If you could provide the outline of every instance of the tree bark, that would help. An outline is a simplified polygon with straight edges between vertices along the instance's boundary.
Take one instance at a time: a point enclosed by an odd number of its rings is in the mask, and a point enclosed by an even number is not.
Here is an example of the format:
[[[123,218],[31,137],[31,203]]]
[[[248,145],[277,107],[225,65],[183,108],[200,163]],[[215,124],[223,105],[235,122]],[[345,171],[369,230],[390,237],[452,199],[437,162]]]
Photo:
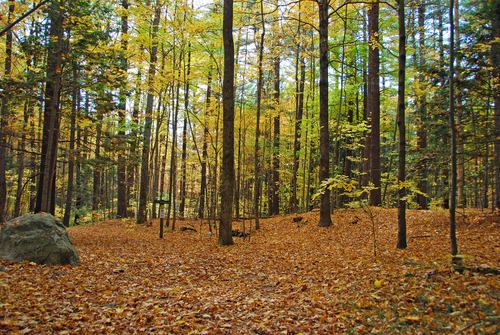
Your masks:
[[[261,190],[260,169],[260,146],[259,142],[260,132],[260,123],[261,105],[263,85],[263,60],[264,38],[266,33],[263,12],[263,0],[261,0],[261,14],[262,32],[260,38],[259,50],[258,67],[257,101],[256,120],[256,131],[254,155],[254,212],[255,228],[256,230],[260,229],[259,216],[259,202]]]
[[[76,68],[73,70],[74,84],[72,95],[71,125],[70,133],[69,152],[68,177],[68,182],[65,209],[63,220],[63,224],[65,227],[69,227],[70,223],[71,212],[73,199],[74,169],[75,161],[74,153],[75,155],[75,141],[76,121],[77,105],[78,89],[76,86],[77,72]]]
[[[147,206],[149,194],[149,164],[151,128],[152,124],[152,117],[154,94],[153,82],[156,72],[156,68],[158,44],[157,36],[158,32],[161,10],[161,4],[158,0],[155,5],[155,13],[152,30],[152,43],[150,53],[150,59],[148,79],[148,92],[146,106],[143,143],[141,169],[140,195],[139,198],[139,208],[137,218],[137,224],[145,223],[147,219]]]
[[[198,215],[198,218],[203,219],[204,217],[206,199],[207,189],[207,171],[208,149],[208,122],[207,120],[210,114],[211,105],[211,90],[212,76],[210,71],[208,75],[208,80],[206,98],[205,118],[204,122],[203,137],[202,155],[201,170],[201,177],[199,199],[200,199]]]
[[[425,93],[422,94],[418,101],[418,106],[420,117],[420,121],[417,133],[417,147],[420,154],[418,177],[419,177],[418,188],[421,193],[427,194],[427,174],[426,170],[427,164],[426,152],[427,144],[427,135],[426,124],[425,124],[427,116],[426,101]],[[420,85],[424,86],[424,79],[425,55],[424,57],[425,49],[425,4],[421,3],[418,8],[418,20],[419,42],[419,73],[418,80]],[[427,209],[427,197],[422,194],[417,194],[417,198],[416,201],[421,209]]]
[[[122,83],[120,88],[118,112],[119,120],[119,126],[118,137],[121,142],[125,137],[125,133],[124,129],[126,120],[125,119],[126,104],[127,76],[128,63],[126,56],[128,43],[126,36],[128,32],[128,0],[122,0],[122,4],[123,14],[121,18],[121,26],[122,24],[121,33],[121,48],[122,53],[120,57],[122,76]],[[122,218],[127,217],[127,193],[126,170],[126,160],[121,149],[118,153],[117,178],[118,187],[117,194],[117,217]]]
[[[44,116],[42,136],[42,144],[39,181],[35,208],[35,212],[45,212],[55,214],[55,194],[56,163],[59,135],[59,128],[61,117],[59,106],[61,79],[63,59],[62,55],[64,11],[65,10],[63,1],[52,1],[52,6],[49,11],[50,27],[49,48],[48,52],[45,97]]]
[[[93,177],[93,182],[92,209],[95,211],[99,210],[101,199],[100,200],[102,172],[101,171],[100,153],[101,145],[102,128],[103,112],[103,106],[97,106],[97,116],[96,135],[95,144],[94,159],[95,163]],[[101,95],[101,100],[104,100],[102,96]]]
[[[406,187],[404,186],[406,174],[406,157],[405,108],[405,77],[406,55],[406,39],[405,16],[405,9],[404,0],[399,0],[398,6],[399,36],[399,60],[398,83],[398,128],[399,132],[398,159],[398,235],[397,248],[404,249],[407,247],[406,229]]]
[[[8,124],[8,120],[10,112],[9,108],[10,88],[8,83],[3,93],[0,120],[0,225],[5,221],[5,212],[7,196],[6,171],[6,151],[7,147],[6,134]],[[13,35],[11,30],[8,30],[6,38],[6,53],[4,77],[10,79],[12,64],[12,41]],[[9,23],[14,12],[15,6],[13,3],[9,5],[8,22]]]
[[[328,22],[329,18],[328,14],[329,4],[329,0],[318,0],[319,8],[319,28],[320,50],[320,81],[319,85],[320,103],[319,117],[320,129],[320,151],[319,174],[319,181],[320,183],[326,180],[330,177],[329,168],[329,148],[330,142],[329,131],[328,80],[328,68],[329,64],[328,51]],[[332,225],[330,213],[330,189],[325,189],[320,197],[320,217],[318,226],[323,227],[328,227]]]
[[[494,131],[496,135],[495,137],[494,146],[495,155],[494,159],[495,165],[494,171],[495,177],[495,190],[494,207],[500,208],[500,96],[498,92],[500,91],[500,47],[499,43],[492,43],[492,60],[494,67],[493,92],[495,92],[494,99]],[[496,1],[496,7],[494,11],[493,24],[493,34],[496,40],[500,39],[500,3]]]
[[[379,76],[380,59],[379,56],[379,1],[371,3],[369,13],[369,59],[368,82],[368,113],[371,117],[371,130],[370,143],[371,147],[370,154],[370,180],[374,187],[370,194],[370,206],[377,206],[381,204],[381,180],[380,157],[380,99]]]
[[[185,115],[183,127],[182,142],[183,140],[182,148],[181,161],[181,195],[180,193],[181,202],[179,208],[179,215],[184,218],[186,196],[186,192],[187,174],[186,170],[187,150],[187,129],[189,101],[189,79],[190,73],[191,53],[189,49],[188,53],[188,57],[187,72],[184,79],[185,81],[185,88],[184,103]]]
[[[224,0],[223,21],[224,66],[223,89],[223,154],[222,169],[221,200],[221,214],[219,228],[218,244],[222,246],[235,244],[232,237],[232,222],[233,196],[235,180],[234,157],[234,73],[234,44],[232,32],[233,28],[233,0]]]
[[[449,208],[450,216],[450,237],[451,253],[453,256],[457,255],[458,251],[456,235],[456,204],[457,182],[457,146],[456,142],[457,138],[455,119],[455,107],[454,84],[454,64],[455,60],[454,55],[454,22],[453,18],[454,4],[454,0],[450,0],[449,16],[450,20],[450,43],[449,50],[450,54],[449,67],[449,116],[451,132],[451,172],[450,195],[450,204]]]
[[[274,117],[273,124],[274,128],[273,147],[272,170],[272,184],[271,188],[272,198],[272,204],[271,215],[279,215],[280,211],[279,186],[280,177],[279,173],[280,163],[279,155],[280,143],[280,115],[281,111],[280,100],[280,58],[278,55],[274,60],[274,101],[277,115]]]

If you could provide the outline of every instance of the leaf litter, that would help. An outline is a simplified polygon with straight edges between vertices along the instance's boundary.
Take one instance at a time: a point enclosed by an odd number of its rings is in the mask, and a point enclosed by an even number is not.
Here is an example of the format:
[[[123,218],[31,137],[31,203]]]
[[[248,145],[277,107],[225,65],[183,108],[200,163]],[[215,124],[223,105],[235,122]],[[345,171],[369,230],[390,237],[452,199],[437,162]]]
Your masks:
[[[68,228],[80,256],[81,266],[40,266],[35,264],[0,261],[5,270],[0,272],[0,332],[12,334],[148,333],[163,334],[316,334],[383,333],[418,334],[429,333],[470,334],[496,334],[500,332],[500,281],[498,276],[500,243],[498,214],[468,210],[459,215],[458,230],[459,251],[467,266],[458,270],[452,264],[449,249],[447,211],[408,211],[408,249],[396,250],[397,212],[393,209],[372,208],[376,215],[377,256],[374,256],[371,221],[361,210],[348,209],[335,211],[331,228],[318,228],[319,212],[304,213],[299,223],[292,217],[282,216],[261,220],[261,229],[248,239],[235,237],[235,246],[217,247],[217,236],[207,236],[208,226],[197,220],[182,220],[177,223],[194,227],[197,231],[167,232],[162,240],[158,237],[159,221],[154,219],[152,225],[134,225],[132,220],[110,220],[91,225]],[[243,229],[243,222],[233,222],[233,229]]]

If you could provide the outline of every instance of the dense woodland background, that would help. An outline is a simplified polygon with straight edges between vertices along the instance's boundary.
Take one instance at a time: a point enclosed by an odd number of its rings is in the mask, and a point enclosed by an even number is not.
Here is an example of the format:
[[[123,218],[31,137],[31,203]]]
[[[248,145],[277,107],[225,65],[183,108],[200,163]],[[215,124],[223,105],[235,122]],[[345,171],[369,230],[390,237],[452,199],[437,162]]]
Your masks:
[[[354,190],[370,189],[369,205],[401,206],[401,189],[405,190],[403,207],[428,209],[449,208],[453,135],[450,130],[456,131],[457,173],[457,206],[500,208],[500,0],[456,0],[453,7],[442,1],[373,2],[329,1],[327,22],[328,46],[327,127],[320,127],[320,27],[317,13],[324,1],[264,0],[235,2],[233,23],[235,79],[234,104],[235,217],[264,216],[305,212],[318,207],[321,184],[331,187],[330,209],[341,208],[368,195]],[[170,199],[166,218],[185,217],[216,218],[219,214],[222,148],[224,50],[222,35],[223,7],[221,1],[207,2],[176,0],[134,1],[48,0],[11,29],[3,29],[41,3],[23,0],[0,2],[1,125],[0,136],[0,223],[27,212],[48,211],[64,218],[66,226],[75,215],[84,221],[136,216],[139,223],[158,215],[158,205],[153,205],[153,199]],[[320,129],[328,129],[328,177],[320,174]],[[397,113],[401,63],[406,72],[399,96],[404,113]],[[398,186],[398,166],[404,171]]]

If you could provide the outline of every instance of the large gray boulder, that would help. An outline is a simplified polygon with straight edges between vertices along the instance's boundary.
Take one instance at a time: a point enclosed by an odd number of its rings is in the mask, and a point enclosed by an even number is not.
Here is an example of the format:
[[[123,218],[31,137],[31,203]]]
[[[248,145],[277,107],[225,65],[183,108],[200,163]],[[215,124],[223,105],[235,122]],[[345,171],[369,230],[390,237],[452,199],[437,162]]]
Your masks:
[[[3,225],[0,232],[0,258],[10,261],[21,262],[25,260],[39,264],[55,265],[58,264],[64,265],[69,264],[75,266],[80,264],[78,253],[73,244],[71,239],[61,221],[50,214],[39,213],[41,214],[26,214],[11,220]]]

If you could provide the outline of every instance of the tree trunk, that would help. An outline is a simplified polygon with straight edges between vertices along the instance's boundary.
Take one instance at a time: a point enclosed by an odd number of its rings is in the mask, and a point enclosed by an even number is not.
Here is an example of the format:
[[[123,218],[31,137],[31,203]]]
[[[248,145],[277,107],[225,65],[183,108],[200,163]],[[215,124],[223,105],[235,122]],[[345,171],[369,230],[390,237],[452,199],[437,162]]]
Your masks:
[[[362,156],[363,157],[362,166],[362,174],[360,174],[360,185],[363,187],[367,187],[369,183],[370,177],[370,159],[371,137],[371,131],[364,131],[364,144]],[[368,98],[367,69],[365,63],[363,63],[363,119],[371,129],[371,115],[369,114],[368,103]],[[367,16],[363,15],[363,40],[368,43],[366,36],[366,17]],[[367,196],[363,193],[362,197],[364,198]]]
[[[98,106],[97,115],[97,120],[95,145],[94,158],[95,162],[93,178],[93,194],[92,198],[93,200],[92,204],[92,208],[95,212],[99,209],[100,201],[101,180],[102,178],[100,157],[101,139],[102,134],[103,106]]]
[[[6,135],[10,111],[9,109],[10,89],[9,85],[6,85],[3,93],[1,113],[0,116],[1,119],[0,124],[0,225],[5,221],[5,212],[7,196],[6,169],[6,150],[7,146]],[[6,53],[4,78],[10,79],[12,64],[12,39],[13,35],[11,30],[8,30],[6,38]],[[15,8],[15,6],[13,3],[9,5],[8,22],[9,24]]]
[[[161,4],[159,0],[155,5],[155,13],[152,30],[152,43],[150,53],[150,59],[148,81],[148,92],[146,106],[144,130],[144,134],[142,154],[141,171],[140,193],[139,200],[139,208],[137,218],[137,224],[145,223],[147,220],[147,206],[149,194],[149,160],[150,150],[152,118],[154,94],[153,84],[156,70],[158,43],[157,37],[161,11]]]
[[[496,92],[494,99],[494,131],[496,135],[494,142],[494,149],[495,153],[494,158],[495,166],[494,170],[495,176],[495,190],[494,207],[500,208],[500,97],[498,92],[500,91],[500,47],[499,43],[492,43],[492,60],[494,65],[493,92]],[[496,17],[493,18],[493,34],[497,42],[500,38],[500,3],[496,2],[496,7],[494,12]]]
[[[62,53],[63,37],[64,5],[63,1],[52,1],[52,6],[49,11],[50,27],[49,48],[48,52],[45,94],[45,100],[42,143],[39,182],[37,194],[37,199],[35,207],[35,212],[47,212],[53,214],[55,213],[55,190],[56,164],[61,116],[59,108],[61,78],[63,57]]]
[[[175,228],[175,212],[176,184],[175,177],[176,175],[177,161],[176,157],[177,153],[177,128],[179,109],[180,84],[180,80],[178,80],[176,91],[176,103],[174,109],[174,117],[172,127],[172,137],[171,160],[170,170],[169,187],[169,191],[170,203],[168,207],[167,215],[166,220],[166,227],[169,227],[171,213],[173,212],[172,232]],[[178,79],[180,79],[180,74],[178,71]]]
[[[427,164],[427,160],[425,152],[427,147],[427,132],[425,122],[427,117],[426,100],[425,93],[422,93],[418,101],[418,108],[420,116],[420,121],[417,132],[417,147],[420,154],[420,159],[418,169],[418,178],[419,176],[418,188],[421,193],[427,194],[427,174],[426,170]],[[418,20],[419,42],[419,74],[418,79],[420,86],[424,86],[424,75],[425,59],[424,55],[425,51],[425,4],[421,3],[418,8]],[[427,209],[427,197],[424,195],[419,193],[417,196],[416,201],[421,209]]]
[[[202,155],[201,170],[201,175],[200,190],[199,197],[200,201],[198,214],[198,218],[203,219],[204,217],[207,189],[207,171],[208,149],[208,134],[209,136],[208,127],[208,122],[207,120],[210,114],[211,104],[211,86],[212,78],[211,71],[209,71],[206,98],[205,118],[204,122],[203,139]]]
[[[368,113],[371,117],[370,156],[370,180],[374,187],[370,194],[370,206],[377,206],[381,204],[381,179],[380,156],[380,99],[379,76],[379,67],[380,63],[379,54],[379,2],[373,2],[369,11],[369,37],[370,43],[369,51],[368,90]]]
[[[254,210],[255,228],[256,230],[260,229],[259,216],[259,203],[261,187],[260,172],[260,146],[259,142],[260,132],[260,122],[261,106],[263,83],[263,54],[265,31],[266,33],[263,12],[263,0],[261,0],[261,14],[262,32],[260,38],[259,50],[258,67],[257,101],[256,120],[256,135],[255,139],[254,162]]]
[[[328,68],[329,64],[328,51],[328,22],[329,18],[328,13],[329,5],[329,1],[325,0],[319,0],[319,28],[320,50],[320,81],[319,85],[320,103],[319,115],[320,133],[320,149],[319,180],[320,183],[326,180],[330,177],[329,168],[329,148],[330,142],[329,131],[328,84]],[[330,213],[330,190],[326,188],[320,197],[320,217],[318,226],[323,227],[328,227],[332,225]]]
[[[279,155],[280,143],[280,115],[281,111],[280,100],[280,58],[278,55],[274,60],[274,101],[277,115],[274,118],[274,135],[273,142],[272,175],[272,184],[271,188],[272,204],[271,215],[280,215],[279,190],[279,185],[280,177],[279,173],[280,163]]]
[[[464,143],[461,134],[463,125],[462,124],[461,112],[463,95],[459,86],[457,90],[456,109],[458,113],[457,118],[457,167],[457,207],[465,207],[466,203],[465,190],[465,168],[464,147]],[[460,46],[459,15],[459,11],[458,0],[455,0],[454,3],[455,47],[458,51],[462,48]],[[461,58],[460,56],[456,58],[456,67],[455,71],[460,78],[461,66]]]
[[[234,244],[232,236],[232,220],[233,196],[235,180],[234,159],[234,45],[232,33],[233,29],[233,0],[224,0],[223,19],[224,68],[223,89],[223,154],[222,169],[221,200],[221,213],[218,242],[219,245],[230,245]]]
[[[454,257],[458,252],[456,234],[456,204],[457,182],[457,152],[456,143],[457,137],[455,119],[454,74],[454,64],[455,60],[454,55],[454,22],[453,18],[454,4],[454,0],[450,0],[449,16],[450,20],[450,44],[449,49],[450,53],[449,68],[449,116],[451,132],[451,173],[450,196],[450,204],[449,208],[450,216],[450,237],[451,253]]]
[[[185,83],[185,91],[184,102],[185,116],[184,120],[183,129],[182,142],[183,140],[181,159],[182,159],[181,166],[181,195],[180,193],[181,202],[179,208],[179,216],[184,217],[186,197],[186,193],[187,173],[186,169],[187,151],[187,126],[189,109],[189,79],[190,73],[191,53],[189,49],[188,53],[188,57],[187,72],[184,79]]]
[[[406,155],[405,112],[405,77],[406,55],[406,39],[405,16],[405,9],[404,0],[399,0],[398,8],[399,34],[399,53],[398,98],[398,125],[399,135],[398,158],[398,235],[397,248],[404,249],[407,247],[406,229],[406,187],[404,186],[406,173]]]
[[[160,90],[159,95],[156,122],[155,138],[152,152],[151,157],[151,163],[150,168],[153,172],[153,176],[151,197],[152,203],[151,218],[157,218],[156,207],[158,206],[153,201],[157,199],[160,175],[160,162],[159,164],[161,154],[160,143],[160,134],[162,125],[162,121],[165,119],[164,113],[165,107],[163,103],[163,96],[164,92]]]
[[[23,183],[25,167],[25,160],[26,138],[26,126],[29,120],[29,116],[32,111],[31,102],[27,100],[24,113],[24,123],[21,138],[21,142],[19,146],[18,167],[18,176],[16,198],[14,212],[14,217],[20,216],[21,208],[21,202],[23,191],[25,185]]]
[[[76,68],[73,70],[74,84],[72,95],[72,102],[71,125],[70,131],[69,154],[68,177],[68,183],[66,199],[65,211],[63,219],[63,224],[65,227],[69,227],[71,214],[73,195],[74,172],[75,158],[74,156],[75,152],[75,139],[76,123],[77,103],[78,89],[76,86],[77,72]]]
[[[127,40],[125,36],[128,34],[128,0],[122,0],[123,14],[121,18],[122,29],[121,30],[121,45],[122,53],[120,56],[122,76],[122,84],[120,88],[118,112],[119,119],[120,125],[119,123],[118,137],[120,141],[125,140],[125,133],[124,129],[126,120],[125,116],[127,96],[126,97],[127,85],[127,74],[128,64],[126,56],[127,50]],[[127,194],[126,171],[126,159],[121,149],[118,153],[117,178],[118,185],[117,196],[117,217],[122,218],[127,217]]]

